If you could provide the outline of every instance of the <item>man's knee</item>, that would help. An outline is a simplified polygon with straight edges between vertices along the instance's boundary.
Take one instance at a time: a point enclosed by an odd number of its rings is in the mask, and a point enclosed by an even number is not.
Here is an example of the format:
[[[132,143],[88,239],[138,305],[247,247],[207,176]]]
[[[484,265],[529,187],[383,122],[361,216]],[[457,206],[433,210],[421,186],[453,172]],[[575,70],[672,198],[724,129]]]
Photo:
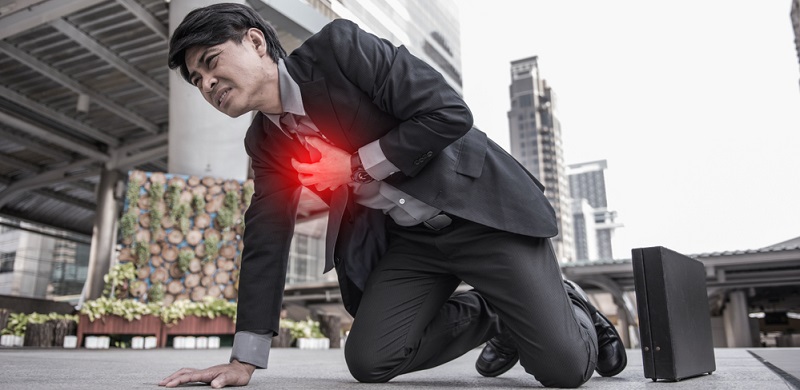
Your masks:
[[[587,371],[585,366],[579,364],[575,364],[558,370],[549,371],[543,375],[534,375],[536,379],[546,387],[557,388],[575,388],[579,387],[587,381],[592,376],[592,371]]]
[[[392,377],[389,375],[391,370],[386,368],[386,365],[374,358],[375,354],[371,349],[369,343],[363,343],[358,339],[353,339],[352,333],[345,344],[345,358],[347,366],[352,376],[360,382],[369,383],[383,383],[389,381]]]

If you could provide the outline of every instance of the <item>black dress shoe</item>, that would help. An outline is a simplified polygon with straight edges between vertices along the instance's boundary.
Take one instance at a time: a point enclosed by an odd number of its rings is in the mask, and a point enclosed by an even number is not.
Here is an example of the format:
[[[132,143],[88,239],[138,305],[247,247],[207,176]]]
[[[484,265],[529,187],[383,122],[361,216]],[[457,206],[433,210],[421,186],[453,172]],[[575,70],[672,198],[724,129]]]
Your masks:
[[[488,341],[477,360],[475,366],[477,371],[482,375],[486,377],[496,377],[510,370],[519,360],[519,353],[509,336],[505,337],[501,334]]]
[[[598,356],[596,370],[601,376],[608,377],[614,376],[623,371],[627,364],[627,358],[624,345],[614,325],[590,303],[586,294],[578,285],[571,281],[565,280],[564,282],[567,287],[568,294],[573,301],[577,300],[582,302],[574,302],[580,306],[586,308],[589,315],[593,322],[597,336],[598,346]]]

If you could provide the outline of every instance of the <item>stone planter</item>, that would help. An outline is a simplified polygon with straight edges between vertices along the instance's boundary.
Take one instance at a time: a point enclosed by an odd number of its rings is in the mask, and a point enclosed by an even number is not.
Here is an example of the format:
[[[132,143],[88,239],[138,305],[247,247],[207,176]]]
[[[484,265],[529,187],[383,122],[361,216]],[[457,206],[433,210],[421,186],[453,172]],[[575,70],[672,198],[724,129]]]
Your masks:
[[[77,333],[77,346],[82,347],[85,335],[123,335],[146,336],[152,336],[159,337],[162,329],[162,323],[160,318],[151,315],[143,316],[141,319],[129,321],[124,318],[115,315],[101,317],[93,322],[89,320],[88,316],[81,314]]]
[[[219,316],[212,319],[206,317],[189,316],[174,324],[166,324],[162,326],[162,330],[159,347],[165,347],[169,336],[189,336],[193,337],[195,347],[191,347],[192,343],[190,340],[190,348],[196,348],[196,336],[209,336],[232,335],[235,333],[235,325],[232,319],[226,316]],[[212,348],[212,343],[208,343],[208,348]],[[187,348],[186,344],[182,344],[182,348]]]
[[[298,338],[297,341],[297,347],[300,349],[312,349],[316,350],[325,349],[330,349],[330,340],[327,338]]]
[[[24,336],[7,335],[3,335],[0,339],[0,346],[9,347],[22,347],[24,343]]]

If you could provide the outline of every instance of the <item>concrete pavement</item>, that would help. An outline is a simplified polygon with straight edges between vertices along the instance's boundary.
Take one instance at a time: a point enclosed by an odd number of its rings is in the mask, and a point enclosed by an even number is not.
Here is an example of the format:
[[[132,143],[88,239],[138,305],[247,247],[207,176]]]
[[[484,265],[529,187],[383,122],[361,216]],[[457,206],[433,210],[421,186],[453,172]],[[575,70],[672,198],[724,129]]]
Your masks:
[[[0,389],[115,389],[119,388],[158,389],[156,382],[181,367],[202,367],[227,362],[231,348],[213,350],[181,350],[167,349],[145,350],[127,350],[117,349],[101,350],[17,349],[0,349]],[[474,362],[480,351],[476,349],[447,364],[430,370],[404,375],[385,384],[364,384],[356,382],[347,371],[342,349],[324,350],[289,349],[272,349],[269,370],[258,370],[251,381],[249,388],[260,389],[331,389],[395,390],[437,388],[466,389],[504,389],[543,387],[519,365],[499,378],[483,378],[474,369]],[[743,349],[715,349],[717,370],[714,374],[675,382],[655,382],[644,378],[640,350],[628,350],[629,365],[621,374],[613,378],[594,377],[581,388],[587,389],[744,389],[775,390],[795,389],[791,374],[787,377],[778,374],[761,361],[771,358],[780,371],[787,373],[800,372],[800,348],[763,349],[751,349],[758,357]]]

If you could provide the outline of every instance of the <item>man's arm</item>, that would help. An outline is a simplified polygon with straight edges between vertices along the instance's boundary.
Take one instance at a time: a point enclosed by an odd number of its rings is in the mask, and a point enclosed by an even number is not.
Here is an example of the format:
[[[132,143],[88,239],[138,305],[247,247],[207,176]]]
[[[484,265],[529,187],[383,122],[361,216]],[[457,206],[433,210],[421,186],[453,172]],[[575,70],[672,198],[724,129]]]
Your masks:
[[[158,385],[172,387],[191,382],[209,382],[214,388],[247,385],[256,367],[265,368],[269,354],[271,337],[277,334],[291,239],[293,233],[300,188],[296,173],[290,164],[291,158],[284,150],[281,139],[269,139],[263,127],[264,117],[259,115],[254,121],[246,136],[245,147],[252,160],[255,190],[251,203],[245,215],[246,226],[239,283],[239,296],[237,310],[236,334],[230,363],[223,364],[200,370],[183,368],[161,381]]]
[[[363,31],[350,21],[336,20],[324,28],[325,30],[305,43],[324,53],[316,56],[319,62],[327,62],[325,66],[335,66],[351,83],[368,96],[379,109],[401,120],[398,126],[379,138],[379,144],[386,158],[405,175],[411,177],[415,176],[437,155],[446,147],[465,135],[472,127],[472,115],[466,104],[456,91],[445,81],[441,74],[426,63],[408,52],[404,47],[396,47],[389,42]]]

